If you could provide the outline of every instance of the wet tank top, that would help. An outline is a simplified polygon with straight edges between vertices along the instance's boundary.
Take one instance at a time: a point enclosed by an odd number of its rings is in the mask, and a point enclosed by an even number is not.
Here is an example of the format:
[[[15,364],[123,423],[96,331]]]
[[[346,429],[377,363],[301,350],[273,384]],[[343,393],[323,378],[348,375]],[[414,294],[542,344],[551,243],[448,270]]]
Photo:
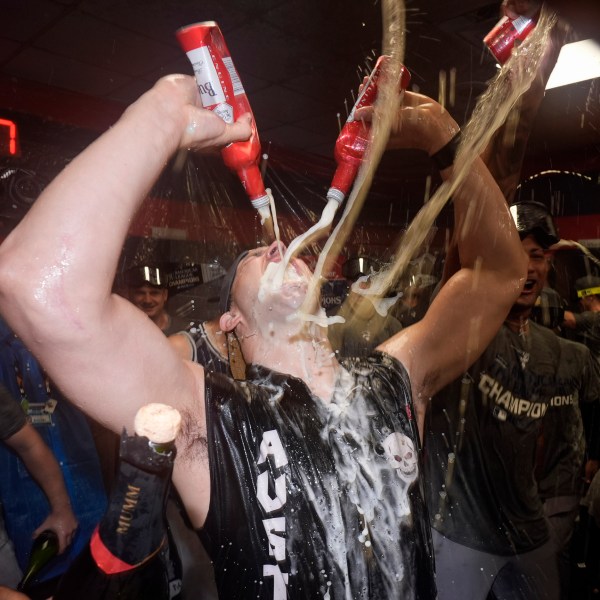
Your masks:
[[[234,381],[214,372],[206,375],[208,445],[211,479],[210,509],[201,536],[212,559],[220,597],[229,600],[241,598],[354,599],[435,599],[432,550],[421,478],[421,462],[418,432],[412,407],[408,377],[402,365],[385,354],[375,352],[371,357],[344,361],[331,404],[326,404],[311,394],[302,380],[255,366],[248,368],[248,381]]]

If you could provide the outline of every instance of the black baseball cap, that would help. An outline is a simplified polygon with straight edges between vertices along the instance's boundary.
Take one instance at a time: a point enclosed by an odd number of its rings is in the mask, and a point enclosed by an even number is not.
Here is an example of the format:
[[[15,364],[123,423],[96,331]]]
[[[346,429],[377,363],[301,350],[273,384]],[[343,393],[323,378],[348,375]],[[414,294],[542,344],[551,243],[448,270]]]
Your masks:
[[[247,250],[238,255],[227,271],[223,279],[221,286],[219,302],[219,309],[221,315],[228,312],[231,306],[231,292],[239,264],[247,255],[248,251]]]
[[[345,278],[349,280],[354,281],[362,276],[373,274],[374,271],[378,271],[381,266],[377,260],[367,256],[355,256],[347,259],[342,267],[342,273]]]
[[[529,235],[533,235],[542,247],[547,248],[557,243],[560,239],[551,215],[547,208],[543,203],[535,201],[521,201],[510,206],[510,211],[521,239],[523,239]]]
[[[587,276],[580,278],[575,281],[575,289],[576,289],[578,298],[583,298],[589,296],[600,295],[600,277],[592,275],[587,275]]]
[[[126,285],[133,288],[147,285],[159,288],[167,288],[168,286],[167,276],[165,271],[159,267],[154,265],[142,265],[130,268],[125,273],[124,278]]]

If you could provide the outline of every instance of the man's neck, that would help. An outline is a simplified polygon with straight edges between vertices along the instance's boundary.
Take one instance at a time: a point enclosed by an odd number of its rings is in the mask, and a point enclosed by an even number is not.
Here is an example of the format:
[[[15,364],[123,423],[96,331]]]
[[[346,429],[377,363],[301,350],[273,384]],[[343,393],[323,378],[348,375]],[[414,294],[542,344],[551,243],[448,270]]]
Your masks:
[[[521,334],[527,333],[529,328],[529,318],[531,314],[531,309],[526,309],[522,310],[515,310],[511,311],[505,320],[506,326],[512,331]]]
[[[315,332],[311,333],[290,331],[261,335],[257,333],[240,338],[244,356],[250,362],[266,367],[270,369],[302,379],[313,393],[326,402],[330,401],[339,366],[326,334],[322,328],[314,327]]]
[[[159,313],[155,318],[151,319],[162,331],[166,330],[170,325],[171,319],[167,312],[163,311],[163,312]]]

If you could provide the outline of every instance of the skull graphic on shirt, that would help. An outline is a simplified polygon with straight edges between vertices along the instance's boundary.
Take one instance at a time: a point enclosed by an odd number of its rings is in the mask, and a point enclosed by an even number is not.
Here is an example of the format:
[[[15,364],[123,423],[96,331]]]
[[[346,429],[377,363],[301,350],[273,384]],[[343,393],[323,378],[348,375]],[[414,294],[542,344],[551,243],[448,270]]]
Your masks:
[[[417,454],[412,440],[407,436],[398,432],[394,432],[386,437],[383,443],[386,457],[389,463],[396,471],[400,479],[407,484],[414,482],[418,474],[418,467]]]

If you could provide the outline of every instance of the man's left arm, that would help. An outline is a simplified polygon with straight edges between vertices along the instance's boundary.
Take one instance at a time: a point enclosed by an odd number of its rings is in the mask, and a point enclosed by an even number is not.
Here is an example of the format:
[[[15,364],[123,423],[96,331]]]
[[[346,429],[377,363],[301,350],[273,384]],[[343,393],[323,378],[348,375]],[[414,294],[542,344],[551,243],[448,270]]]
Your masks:
[[[403,330],[382,345],[380,349],[398,358],[405,366],[410,376],[420,421],[423,416],[427,398],[464,372],[484,350],[497,331],[519,293],[526,274],[526,258],[507,204],[494,180],[480,159],[476,157],[452,196],[457,232],[457,247],[461,267],[441,289],[421,321]],[[391,148],[407,144],[423,149],[431,156],[447,144],[457,130],[457,124],[435,101],[406,92],[401,118],[402,128],[394,132],[391,141]],[[450,180],[454,177],[453,166],[441,171],[442,179]]]

